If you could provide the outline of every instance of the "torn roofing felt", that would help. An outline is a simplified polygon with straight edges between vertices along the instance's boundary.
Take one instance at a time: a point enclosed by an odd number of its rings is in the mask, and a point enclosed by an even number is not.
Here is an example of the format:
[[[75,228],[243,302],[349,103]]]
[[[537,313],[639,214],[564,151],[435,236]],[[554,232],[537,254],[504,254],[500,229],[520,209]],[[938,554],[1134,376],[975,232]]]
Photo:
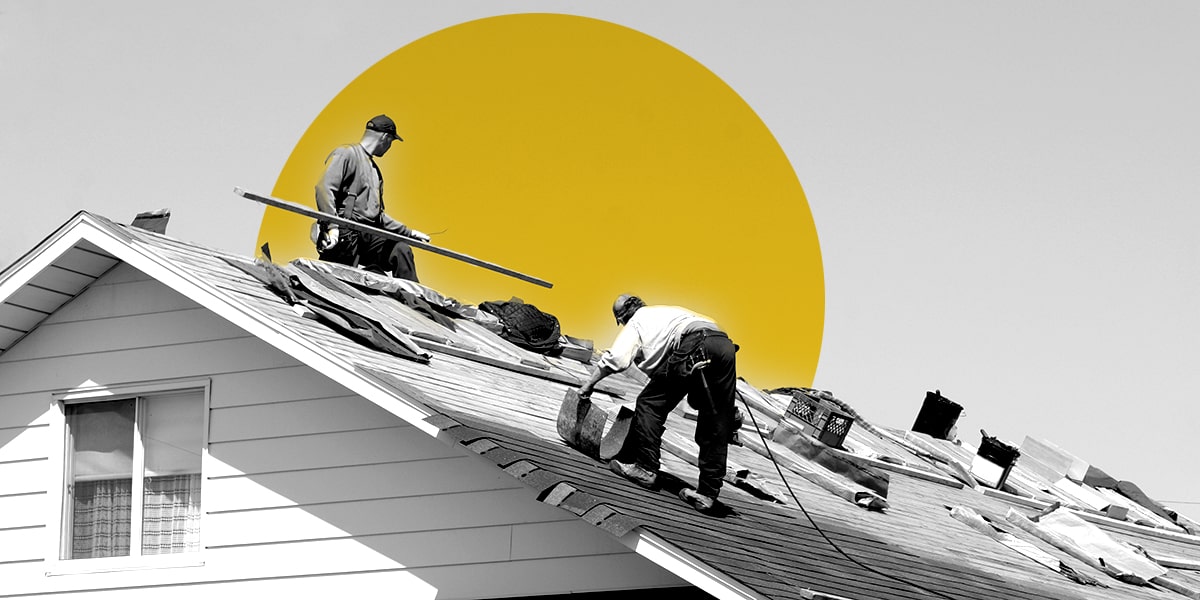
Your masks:
[[[1106,587],[1108,585],[1095,578],[1080,572],[1065,561],[1061,560],[1013,534],[1012,530],[1001,527],[993,520],[985,517],[972,509],[963,507],[950,507],[951,516],[990,538],[999,542],[1039,564],[1061,574],[1076,583]]]
[[[287,353],[302,343],[301,361],[317,353],[353,367],[352,373],[404,401],[418,403],[454,420],[437,424],[447,442],[479,455],[537,490],[541,498],[611,533],[648,531],[764,598],[802,598],[810,590],[847,598],[1097,598],[1101,600],[1175,598],[1181,595],[1157,585],[1137,586],[1117,581],[1016,527],[1008,533],[1110,587],[1084,586],[949,516],[946,506],[963,506],[1000,523],[1009,508],[1034,514],[1059,497],[1050,482],[1017,465],[1012,472],[1023,496],[979,488],[975,480],[963,481],[954,466],[970,465],[972,451],[965,445],[875,426],[858,416],[841,448],[821,449],[839,460],[884,470],[889,478],[885,510],[864,510],[854,497],[871,490],[775,442],[760,440],[749,418],[741,436],[748,446],[730,448],[730,465],[773,488],[773,497],[756,496],[730,484],[722,491],[721,501],[730,511],[718,517],[700,515],[665,490],[647,491],[618,478],[597,462],[563,444],[553,422],[567,388],[579,385],[588,372],[587,361],[548,357],[512,345],[496,335],[495,324],[457,317],[453,331],[378,288],[400,285],[380,276],[308,260],[278,266],[274,276],[251,260],[98,219],[97,224],[118,241],[151,258],[155,265],[208,290],[221,306],[288,336],[270,340]],[[1098,511],[1080,507],[1073,511],[1122,542],[1136,541],[1152,555],[1200,562],[1200,539],[1181,530],[1153,529],[1108,518]],[[662,467],[671,486],[694,481],[697,472],[687,458],[693,447],[694,423],[673,413],[668,422]],[[769,434],[781,421],[789,399],[740,382],[739,393],[762,433]],[[612,377],[592,397],[608,411],[630,404],[643,383],[632,377]],[[429,357],[427,363],[381,347],[351,330],[352,323],[396,343],[404,336]],[[361,319],[342,327],[298,303],[308,293]],[[406,290],[443,310],[455,305],[423,286]],[[762,451],[769,449],[780,464],[782,479]],[[283,283],[292,295],[267,289]]]
[[[387,319],[371,318],[375,311],[363,304],[365,298],[355,297],[348,288],[338,289],[339,285],[328,280],[323,274],[300,267],[284,269],[268,261],[258,260],[253,265],[235,262],[231,264],[245,271],[261,281],[294,306],[301,306],[316,319],[352,338],[381,351],[412,360],[427,363],[431,355],[422,349],[403,331],[396,328]]]

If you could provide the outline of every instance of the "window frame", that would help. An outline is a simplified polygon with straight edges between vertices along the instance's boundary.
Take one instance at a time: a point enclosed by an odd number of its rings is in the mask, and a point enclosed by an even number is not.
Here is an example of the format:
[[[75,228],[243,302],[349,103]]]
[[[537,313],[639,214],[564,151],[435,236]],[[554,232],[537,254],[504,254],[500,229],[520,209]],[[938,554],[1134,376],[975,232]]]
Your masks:
[[[66,411],[67,405],[112,401],[173,392],[200,391],[203,396],[200,479],[202,500],[209,455],[209,422],[211,410],[211,378],[189,378],[146,382],[106,385],[87,385],[69,390],[52,392],[49,409],[51,437],[46,487],[48,493],[46,510],[47,538],[44,552],[47,576],[145,569],[203,566],[205,550],[203,541],[206,528],[207,513],[202,503],[200,518],[200,549],[195,552],[92,558],[62,558],[70,541],[67,486],[71,472]],[[144,406],[140,402],[134,430],[139,436],[143,426]],[[131,523],[131,535],[137,535],[139,547],[142,525],[140,516]],[[144,447],[140,440],[135,439],[134,452],[135,465],[143,461],[141,455]],[[133,476],[134,495],[143,493],[142,477]]]

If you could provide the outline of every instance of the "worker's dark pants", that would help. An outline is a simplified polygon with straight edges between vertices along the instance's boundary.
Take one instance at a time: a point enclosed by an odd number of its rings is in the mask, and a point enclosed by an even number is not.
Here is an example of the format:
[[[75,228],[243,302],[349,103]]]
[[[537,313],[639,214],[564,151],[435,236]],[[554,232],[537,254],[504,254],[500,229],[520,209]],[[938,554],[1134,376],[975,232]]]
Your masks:
[[[734,344],[722,334],[713,336],[711,332],[694,332],[688,335],[705,335],[701,342],[712,362],[704,368],[686,377],[677,366],[662,369],[652,377],[637,399],[634,420],[618,458],[622,462],[632,462],[654,473],[660,468],[660,446],[667,416],[687,394],[690,406],[697,410],[698,416],[695,439],[699,447],[699,464],[700,474],[697,489],[699,493],[714,497],[718,496],[726,470],[727,450],[733,427],[736,372]],[[688,340],[686,335],[681,345]]]
[[[407,244],[372,234],[347,229],[343,231],[339,244],[320,255],[321,260],[354,266],[361,266],[368,270],[416,282],[418,279],[411,247]]]

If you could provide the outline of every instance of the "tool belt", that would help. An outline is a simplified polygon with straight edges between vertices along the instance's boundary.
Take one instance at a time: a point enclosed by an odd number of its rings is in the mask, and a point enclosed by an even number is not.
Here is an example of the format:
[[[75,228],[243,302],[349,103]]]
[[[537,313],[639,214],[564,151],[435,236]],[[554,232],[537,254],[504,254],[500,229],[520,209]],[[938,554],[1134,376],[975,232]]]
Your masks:
[[[690,393],[686,401],[694,410],[717,410],[712,404],[711,392],[704,377],[703,370],[712,360],[704,344],[705,339],[712,337],[730,338],[723,331],[712,329],[697,329],[683,335],[679,343],[666,360],[667,367],[671,373],[686,377],[698,373],[704,392],[704,399],[696,398]],[[741,411],[734,404],[731,419],[728,443],[742,446],[738,432],[742,425],[743,419]],[[708,403],[708,406],[702,406],[701,402]]]
[[[707,337],[722,337],[728,339],[727,333],[714,329],[697,329],[684,334],[665,362],[670,373],[685,376],[689,376],[707,366],[711,361],[703,342]]]

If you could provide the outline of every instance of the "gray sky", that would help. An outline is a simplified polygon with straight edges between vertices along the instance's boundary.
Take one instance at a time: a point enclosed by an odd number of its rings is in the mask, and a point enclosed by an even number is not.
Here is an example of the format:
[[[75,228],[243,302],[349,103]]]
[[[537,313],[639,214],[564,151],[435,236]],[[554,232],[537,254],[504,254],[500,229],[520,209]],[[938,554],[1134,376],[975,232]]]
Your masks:
[[[400,47],[445,27],[499,13],[553,11],[600,18],[641,31],[678,48],[714,72],[743,97],[780,141],[809,197],[825,262],[827,310],[824,344],[815,386],[831,390],[877,423],[909,427],[926,390],[937,389],[966,407],[960,435],[977,445],[979,428],[1018,444],[1026,434],[1049,440],[1161,499],[1200,503],[1200,487],[1190,451],[1197,431],[1200,343],[1198,256],[1200,168],[1200,5],[1193,2],[753,2],[376,2],[109,2],[0,0],[0,173],[9,214],[0,244],[0,264],[15,260],[80,209],[126,222],[138,211],[170,206],[172,236],[251,255],[262,209],[231,194],[233,186],[269,192],[293,146],[324,105],[358,74]],[[1200,504],[1173,506],[1196,517]]]

